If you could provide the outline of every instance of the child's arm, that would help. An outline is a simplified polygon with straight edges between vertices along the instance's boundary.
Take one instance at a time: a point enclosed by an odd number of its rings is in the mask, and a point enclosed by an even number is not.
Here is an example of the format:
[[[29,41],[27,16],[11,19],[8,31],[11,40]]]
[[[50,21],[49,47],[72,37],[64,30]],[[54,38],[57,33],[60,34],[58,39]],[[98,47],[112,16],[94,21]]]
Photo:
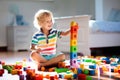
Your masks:
[[[69,34],[70,34],[70,29],[67,30],[63,32],[61,32],[60,36],[61,34],[61,36],[65,36]]]
[[[32,43],[30,49],[33,50],[35,50],[35,45],[33,44]]]
[[[36,49],[35,47],[36,45],[35,44],[31,44],[31,49],[30,47],[31,51],[36,51],[34,52],[40,53],[41,51],[41,49]]]

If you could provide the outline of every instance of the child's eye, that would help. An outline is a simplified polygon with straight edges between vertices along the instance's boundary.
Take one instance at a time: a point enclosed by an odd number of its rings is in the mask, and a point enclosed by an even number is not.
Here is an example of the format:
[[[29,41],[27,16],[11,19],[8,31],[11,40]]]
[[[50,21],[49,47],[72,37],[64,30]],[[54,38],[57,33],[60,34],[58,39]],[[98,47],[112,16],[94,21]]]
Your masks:
[[[46,22],[49,23],[49,21]]]
[[[48,21],[45,22],[49,23],[52,23],[52,20]]]

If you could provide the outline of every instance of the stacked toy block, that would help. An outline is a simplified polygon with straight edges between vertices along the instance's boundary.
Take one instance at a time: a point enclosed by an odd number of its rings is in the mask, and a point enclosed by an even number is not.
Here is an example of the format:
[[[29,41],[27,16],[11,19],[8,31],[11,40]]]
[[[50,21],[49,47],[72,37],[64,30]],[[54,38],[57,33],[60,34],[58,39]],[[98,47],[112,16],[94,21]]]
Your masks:
[[[77,42],[78,34],[77,36],[78,32],[78,23],[74,21],[72,21],[71,24],[71,29],[70,42],[70,65],[75,68],[77,68]]]

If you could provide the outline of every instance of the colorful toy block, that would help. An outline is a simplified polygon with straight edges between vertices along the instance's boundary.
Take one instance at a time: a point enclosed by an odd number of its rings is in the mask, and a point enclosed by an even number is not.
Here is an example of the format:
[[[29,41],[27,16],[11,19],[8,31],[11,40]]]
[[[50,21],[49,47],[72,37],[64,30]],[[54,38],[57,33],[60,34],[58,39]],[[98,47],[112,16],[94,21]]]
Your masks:
[[[71,30],[70,43],[70,65],[73,67],[78,68],[78,64],[76,58],[77,60],[77,41],[78,27],[78,23],[74,21],[72,21],[71,24]]]
[[[70,42],[71,47],[72,46],[76,46],[77,44],[77,40],[72,39]]]
[[[74,33],[72,33],[70,37],[71,40],[75,39],[77,41],[78,36]]]
[[[76,53],[72,52],[70,54],[70,59],[76,59],[77,55]]]
[[[4,72],[4,69],[0,69],[0,76],[3,76]]]
[[[75,46],[71,46],[70,48],[70,52],[74,52],[75,54],[75,51],[77,55],[77,47]],[[77,58],[77,57],[76,56],[76,58]]]

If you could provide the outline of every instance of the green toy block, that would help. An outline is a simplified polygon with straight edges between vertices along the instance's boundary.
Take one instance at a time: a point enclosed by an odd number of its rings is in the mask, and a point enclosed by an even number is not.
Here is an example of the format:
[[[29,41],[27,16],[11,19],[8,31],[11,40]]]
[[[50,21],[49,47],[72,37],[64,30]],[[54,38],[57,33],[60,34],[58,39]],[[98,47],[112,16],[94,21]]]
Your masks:
[[[87,75],[89,74],[89,70],[88,69],[84,69],[84,72],[83,73]]]
[[[55,72],[60,73],[69,71],[69,69],[67,68],[55,68]]]
[[[86,79],[87,80],[93,80],[91,76],[87,76]]]
[[[70,52],[77,52],[77,46],[70,46]]]

